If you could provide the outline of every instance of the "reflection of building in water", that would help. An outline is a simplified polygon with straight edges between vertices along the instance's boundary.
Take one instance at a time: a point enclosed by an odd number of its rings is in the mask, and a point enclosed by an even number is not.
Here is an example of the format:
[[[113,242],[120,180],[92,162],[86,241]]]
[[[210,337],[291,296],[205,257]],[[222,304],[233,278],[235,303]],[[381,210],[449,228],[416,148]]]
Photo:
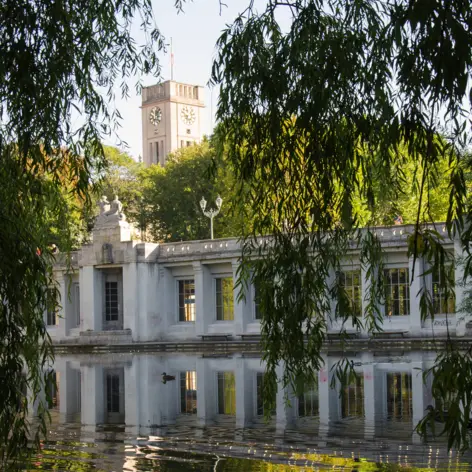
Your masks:
[[[44,320],[53,341],[62,343],[110,345],[124,343],[144,343],[150,341],[180,342],[184,341],[200,342],[204,339],[222,343],[260,335],[260,314],[257,302],[257,288],[251,285],[237,284],[241,251],[240,242],[235,238],[220,240],[183,242],[166,244],[142,243],[132,234],[132,229],[119,209],[119,202],[115,202],[116,212],[105,211],[97,218],[93,233],[93,243],[84,246],[77,252],[72,254],[72,264],[76,270],[71,274],[69,267],[58,258],[55,274],[60,289],[62,306],[60,316],[53,313],[45,313]],[[461,303],[462,291],[445,291],[442,281],[462,279],[462,265],[451,266],[448,278],[443,274],[427,273],[411,280],[414,261],[408,257],[407,236],[413,227],[379,228],[378,233],[385,252],[384,258],[385,302],[379,306],[385,336],[394,341],[403,337],[427,337],[445,335],[447,331],[462,336],[466,334],[466,318],[457,316],[454,308]],[[362,318],[369,304],[367,275],[370,268],[360,264],[360,249],[353,247],[342,261],[341,279],[354,311]],[[435,310],[435,320],[422,320],[418,294],[422,292],[430,294]],[[327,314],[326,322],[331,336],[340,330],[340,323]],[[461,255],[453,240],[445,238],[445,247],[453,258]],[[421,259],[415,262],[415,273],[420,275],[425,267]],[[344,327],[354,335],[355,328],[349,321]],[[351,409],[353,390],[346,408]],[[362,338],[367,336],[366,332],[355,332]],[[103,210],[111,205],[102,201]],[[336,302],[333,298],[332,305],[334,314]]]
[[[128,430],[138,432],[147,428],[162,427],[184,419],[200,425],[209,425],[225,420],[239,427],[260,423],[264,413],[263,397],[264,367],[259,358],[236,355],[229,357],[204,357],[197,355],[108,354],[93,356],[57,356],[53,374],[58,384],[47,384],[52,408],[69,415],[81,412],[81,421],[87,428],[103,424],[125,424]],[[302,395],[296,397],[290,387],[279,388],[272,422],[279,428],[296,427],[311,428],[318,424],[327,425],[340,421],[359,418],[365,422],[366,434],[371,435],[387,418],[390,422],[401,421],[411,425],[422,418],[431,398],[428,388],[423,384],[422,373],[432,362],[432,355],[416,353],[390,358],[365,353],[351,358],[356,364],[356,378],[344,388],[343,395],[329,387],[334,374],[331,368],[338,359],[333,356],[326,357],[326,366],[312,383],[305,386]],[[162,372],[176,379],[162,382]]]
[[[385,354],[362,353],[348,357],[354,362],[357,376],[345,389],[343,397],[329,387],[334,374],[330,368],[340,359],[334,355],[326,356],[324,369],[319,372],[315,381],[304,387],[302,396],[296,397],[289,387],[279,389],[271,422],[266,426],[261,419],[264,412],[262,398],[264,366],[259,358],[241,354],[222,357],[204,357],[200,354],[117,354],[56,356],[52,377],[56,377],[57,387],[46,385],[55,401],[52,405],[54,422],[76,420],[78,441],[96,443],[105,461],[109,444],[121,444],[117,450],[122,452],[129,467],[138,467],[134,459],[126,455],[123,444],[127,439],[134,448],[136,441],[129,438],[157,436],[157,450],[161,449],[169,434],[179,434],[179,441],[170,444],[174,451],[193,451],[208,447],[203,453],[213,454],[217,451],[229,455],[247,452],[247,442],[262,454],[266,443],[276,437],[298,442],[308,442],[319,451],[339,446],[345,448],[346,438],[359,456],[380,462],[392,461],[407,464],[408,447],[414,443],[415,454],[426,449],[412,433],[413,427],[424,415],[427,405],[431,403],[430,383],[423,384],[422,373],[433,364],[435,353]],[[194,441],[200,435],[217,438],[217,442]],[[101,470],[120,470],[120,465],[102,464]],[[163,382],[163,372],[176,379]],[[446,447],[439,451],[447,458]],[[373,447],[371,441],[382,445]]]

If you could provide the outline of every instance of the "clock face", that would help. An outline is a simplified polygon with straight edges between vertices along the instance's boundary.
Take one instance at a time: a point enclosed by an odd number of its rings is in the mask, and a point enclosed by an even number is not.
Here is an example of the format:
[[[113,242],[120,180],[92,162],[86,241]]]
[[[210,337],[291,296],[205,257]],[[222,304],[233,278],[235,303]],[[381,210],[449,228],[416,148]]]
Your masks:
[[[162,118],[162,112],[160,108],[159,107],[155,107],[151,109],[149,116],[149,121],[155,126],[157,126],[160,122]]]
[[[195,121],[196,117],[194,109],[190,107],[186,106],[182,108],[181,113],[181,117],[184,123],[188,125],[192,125]]]

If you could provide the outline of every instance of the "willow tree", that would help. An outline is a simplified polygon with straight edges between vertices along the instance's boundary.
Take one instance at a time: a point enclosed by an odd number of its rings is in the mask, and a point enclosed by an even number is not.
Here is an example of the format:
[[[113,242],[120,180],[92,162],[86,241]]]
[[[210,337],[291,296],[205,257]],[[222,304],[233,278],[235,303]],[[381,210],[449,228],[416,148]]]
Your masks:
[[[59,189],[63,184],[73,183],[70,191],[86,199],[92,167],[98,173],[105,160],[100,140],[114,131],[120,114],[112,106],[115,90],[128,95],[127,78],[131,75],[153,74],[159,76],[157,53],[163,46],[163,39],[154,22],[151,2],[136,0],[106,0],[99,2],[84,1],[6,0],[0,6],[0,198],[0,403],[0,462],[2,469],[10,465],[31,438],[39,440],[45,429],[47,415],[39,394],[47,380],[45,376],[52,357],[51,344],[44,325],[43,317],[45,310],[56,310],[60,302],[52,276],[53,255],[50,246],[50,222],[64,216],[65,207]],[[147,40],[139,46],[130,35],[132,21],[137,21]],[[33,403],[38,406],[40,428],[33,428],[29,421]]]
[[[266,400],[273,402],[276,388],[276,366],[282,362],[286,368],[282,382],[296,387],[311,379],[323,363],[321,353],[334,297],[337,317],[366,328],[371,334],[382,329],[383,319],[377,303],[383,299],[382,247],[369,220],[360,233],[358,196],[375,215],[379,188],[387,189],[393,195],[401,193],[404,181],[397,169],[412,162],[411,177],[418,204],[414,230],[409,239],[409,256],[425,258],[435,270],[443,272],[448,256],[442,236],[431,227],[429,188],[434,187],[443,161],[448,163],[446,230],[464,249],[464,281],[470,279],[472,268],[469,249],[470,231],[464,176],[465,157],[470,141],[470,76],[472,65],[472,10],[467,0],[384,1],[380,0],[269,0],[264,10],[254,11],[252,5],[221,34],[211,80],[221,87],[217,113],[241,189],[242,203],[251,202],[258,210],[252,231],[243,236],[243,260],[239,282],[244,283],[250,278],[258,285],[265,359],[267,364]],[[445,424],[450,446],[467,447],[466,428],[472,405],[472,353],[457,351],[450,337],[434,366],[433,396],[442,404],[449,404],[450,420]],[[348,301],[339,272],[342,257],[352,245],[358,247],[368,280],[365,312],[360,317]],[[422,318],[434,317],[430,293],[421,293]],[[338,365],[338,376],[345,379],[352,372],[346,360]],[[453,291],[454,280],[444,276],[442,285],[447,294]],[[423,276],[417,265],[413,277]],[[419,428],[426,432],[426,421]]]

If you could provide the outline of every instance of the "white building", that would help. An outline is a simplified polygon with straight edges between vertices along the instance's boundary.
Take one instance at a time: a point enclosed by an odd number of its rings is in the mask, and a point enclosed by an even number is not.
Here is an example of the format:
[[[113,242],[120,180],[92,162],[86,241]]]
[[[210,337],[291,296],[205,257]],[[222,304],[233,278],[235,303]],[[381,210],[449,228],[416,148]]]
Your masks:
[[[203,136],[204,124],[204,90],[201,86],[185,84],[169,80],[163,83],[143,88],[142,93],[142,107],[143,162],[147,166],[158,164],[164,167],[168,154],[181,148],[189,146],[200,142]]]
[[[212,337],[226,335],[233,340],[242,340],[241,335],[260,334],[260,323],[254,299],[253,286],[247,289],[245,301],[241,301],[238,291],[233,289],[239,262],[240,244],[236,238],[161,244],[141,242],[132,238],[132,229],[121,212],[121,203],[117,199],[111,203],[101,201],[102,211],[93,230],[93,243],[86,245],[72,255],[75,272],[68,273],[64,264],[57,263],[55,273],[60,287],[62,308],[59,313],[46,313],[45,318],[49,334],[56,343],[103,344],[190,341],[202,341],[202,337]],[[431,291],[435,281],[432,276],[417,277],[410,283],[413,260],[407,258],[407,233],[413,229],[407,226],[397,226],[389,228],[379,228],[378,232],[385,249],[385,269],[394,293],[402,293],[402,301],[394,300],[389,310],[391,314],[384,322],[385,334],[403,334],[407,337],[428,337],[445,335],[447,327],[452,335],[464,336],[466,332],[466,317],[455,315],[454,300],[442,300],[440,292],[435,295],[438,309],[434,322],[421,320],[418,294],[423,286]],[[366,276],[360,263],[358,251],[352,250],[344,261],[347,291],[360,292],[359,303],[365,306]],[[444,228],[439,229],[444,232],[446,248],[454,252],[454,241],[447,239]],[[461,303],[462,291],[457,287],[455,307]],[[457,281],[461,278],[461,267],[455,267]],[[415,272],[421,271],[422,261],[418,260]],[[332,324],[330,329],[335,331],[337,326]]]

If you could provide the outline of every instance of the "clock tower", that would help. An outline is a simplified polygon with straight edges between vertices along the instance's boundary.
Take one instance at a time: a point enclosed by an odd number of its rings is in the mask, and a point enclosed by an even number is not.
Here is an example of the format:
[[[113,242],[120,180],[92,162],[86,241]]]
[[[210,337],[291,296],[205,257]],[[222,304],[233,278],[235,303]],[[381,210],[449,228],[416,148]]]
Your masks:
[[[146,166],[157,164],[164,166],[168,154],[180,148],[200,142],[203,135],[203,122],[204,114],[203,87],[194,85],[184,84],[170,80],[159,84],[142,88],[142,123],[143,145],[143,161]]]

